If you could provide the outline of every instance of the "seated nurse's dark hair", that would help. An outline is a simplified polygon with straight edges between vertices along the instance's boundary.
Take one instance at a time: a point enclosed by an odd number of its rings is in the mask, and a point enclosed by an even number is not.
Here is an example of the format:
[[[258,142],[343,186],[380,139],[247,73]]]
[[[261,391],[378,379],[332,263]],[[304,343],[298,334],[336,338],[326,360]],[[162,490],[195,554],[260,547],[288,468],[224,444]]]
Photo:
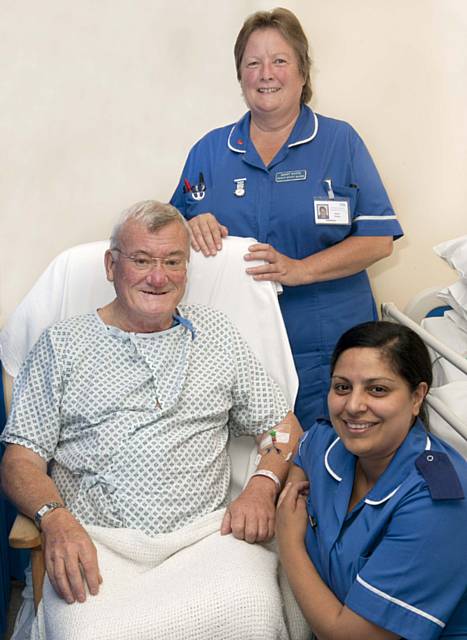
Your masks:
[[[407,327],[395,323],[384,321],[373,321],[356,325],[344,333],[337,342],[331,358],[331,375],[333,374],[337,361],[344,351],[354,348],[371,348],[378,349],[394,371],[397,374],[405,380],[411,391],[415,391],[421,382],[425,382],[430,389],[432,382],[432,366],[428,351],[422,339],[413,331]],[[428,420],[425,408],[423,404],[419,416],[428,427]]]

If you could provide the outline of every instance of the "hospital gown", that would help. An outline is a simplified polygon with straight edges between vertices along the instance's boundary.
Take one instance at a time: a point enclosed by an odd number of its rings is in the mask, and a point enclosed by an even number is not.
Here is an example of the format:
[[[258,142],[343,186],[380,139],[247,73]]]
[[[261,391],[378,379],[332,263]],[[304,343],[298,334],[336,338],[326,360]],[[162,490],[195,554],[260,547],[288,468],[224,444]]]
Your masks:
[[[289,411],[286,400],[226,317],[220,312],[202,306],[179,306],[180,322],[168,330],[150,334],[133,334],[105,325],[96,313],[75,317],[57,324],[45,331],[27,358],[15,382],[12,411],[2,439],[31,449],[51,464],[49,470],[69,510],[83,523],[102,526],[136,528],[150,535],[173,531],[226,505],[229,499],[230,465],[226,447],[230,435],[258,435],[278,424]]]

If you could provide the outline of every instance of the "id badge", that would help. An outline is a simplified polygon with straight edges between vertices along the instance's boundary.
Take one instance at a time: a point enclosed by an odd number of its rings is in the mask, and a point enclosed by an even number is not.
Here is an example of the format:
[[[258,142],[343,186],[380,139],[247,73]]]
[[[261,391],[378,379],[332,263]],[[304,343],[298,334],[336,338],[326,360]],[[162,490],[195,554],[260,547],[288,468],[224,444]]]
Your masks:
[[[349,198],[321,199],[314,198],[314,211],[315,223],[325,225],[350,225],[350,213]]]

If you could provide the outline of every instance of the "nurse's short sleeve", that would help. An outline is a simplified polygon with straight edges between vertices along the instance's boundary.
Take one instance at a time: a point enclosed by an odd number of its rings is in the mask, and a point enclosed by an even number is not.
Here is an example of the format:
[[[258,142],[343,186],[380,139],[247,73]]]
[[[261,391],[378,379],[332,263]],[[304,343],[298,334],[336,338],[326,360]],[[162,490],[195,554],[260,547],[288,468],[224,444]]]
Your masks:
[[[14,381],[11,411],[6,427],[1,437],[2,442],[6,444],[16,444],[29,448],[47,461],[52,460],[59,437],[60,429],[60,409],[62,378],[55,348],[50,335],[50,330],[46,330],[41,336],[29,354]]]
[[[438,638],[466,590],[467,558],[465,551],[465,532],[467,528],[467,505],[465,500],[432,500],[427,491],[423,490],[412,496],[405,497],[391,519],[384,537],[368,558],[360,558],[358,573],[345,601],[347,606],[362,617],[409,640],[427,640]],[[381,505],[373,508],[385,508]]]
[[[352,180],[358,190],[355,212],[353,216],[352,235],[363,236],[392,236],[396,239],[402,236],[403,232],[390,201],[377,169],[363,141],[352,128],[351,149],[351,170]]]
[[[313,457],[319,456],[328,445],[332,431],[326,420],[326,424],[316,422],[301,436],[297,450],[292,462],[300,468],[309,476]]]
[[[283,420],[291,408],[290,407],[277,383],[271,378],[235,328],[231,326],[230,336],[231,342],[230,351],[235,373],[236,381],[233,390],[233,405],[229,414],[229,425],[231,432],[235,435],[258,435],[274,427]]]
[[[186,218],[186,203],[185,194],[183,190],[184,184],[184,178],[187,174],[187,166],[189,165],[192,152],[191,151],[184,165],[177,187],[170,200],[170,204],[176,208]]]

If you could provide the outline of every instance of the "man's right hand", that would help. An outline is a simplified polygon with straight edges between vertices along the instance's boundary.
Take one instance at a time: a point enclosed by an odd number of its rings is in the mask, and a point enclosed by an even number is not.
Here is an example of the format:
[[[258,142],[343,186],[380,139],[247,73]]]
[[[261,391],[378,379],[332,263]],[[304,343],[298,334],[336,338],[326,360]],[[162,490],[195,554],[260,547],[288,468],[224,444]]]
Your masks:
[[[217,252],[222,249],[222,239],[228,236],[228,228],[220,224],[214,215],[210,213],[202,213],[187,221],[191,232],[191,245],[195,251],[201,251],[206,256],[215,256]]]
[[[99,571],[96,548],[88,534],[70,512],[60,507],[44,517],[41,526],[43,534],[45,562],[47,573],[51,583],[58,595],[71,605],[75,601],[84,602],[86,598],[85,582],[91,595],[97,595],[102,579]]]

